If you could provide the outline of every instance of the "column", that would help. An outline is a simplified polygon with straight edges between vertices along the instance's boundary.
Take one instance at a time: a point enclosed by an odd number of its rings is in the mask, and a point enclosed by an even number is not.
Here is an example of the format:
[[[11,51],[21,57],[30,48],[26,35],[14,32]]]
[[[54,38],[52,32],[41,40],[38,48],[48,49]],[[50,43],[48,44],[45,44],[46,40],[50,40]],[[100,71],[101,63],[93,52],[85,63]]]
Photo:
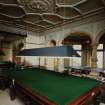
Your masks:
[[[91,59],[92,53],[92,49],[91,45],[87,45],[87,66],[91,67]]]
[[[64,58],[64,67],[69,67],[70,62],[69,58]],[[72,65],[71,64],[71,66],[72,66]]]
[[[82,44],[82,66],[86,66],[87,64],[87,45],[86,44]]]
[[[59,70],[59,58],[54,58],[54,70],[58,72]]]
[[[93,71],[95,71],[95,70],[97,66],[97,50],[98,44],[94,44],[93,46],[92,44],[92,52],[91,65]]]
[[[103,68],[105,68],[105,43],[103,43]]]
[[[44,57],[44,64],[45,70],[47,67],[47,59],[48,58]]]
[[[40,58],[39,56],[38,61],[39,62],[38,66],[40,69]]]

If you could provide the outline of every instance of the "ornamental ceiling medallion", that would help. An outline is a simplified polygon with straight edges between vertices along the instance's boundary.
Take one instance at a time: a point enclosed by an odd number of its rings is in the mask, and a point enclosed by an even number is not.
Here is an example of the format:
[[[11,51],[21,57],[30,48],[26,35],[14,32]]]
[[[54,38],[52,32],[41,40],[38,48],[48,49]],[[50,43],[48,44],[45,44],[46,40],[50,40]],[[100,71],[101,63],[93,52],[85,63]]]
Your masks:
[[[20,0],[20,4],[29,9],[29,10],[34,12],[39,11],[44,12],[49,11],[51,3],[50,0]]]
[[[28,8],[34,11],[34,10],[38,10],[43,11],[43,12],[48,10],[49,8],[49,1],[47,0],[29,0],[31,1],[27,4]]]

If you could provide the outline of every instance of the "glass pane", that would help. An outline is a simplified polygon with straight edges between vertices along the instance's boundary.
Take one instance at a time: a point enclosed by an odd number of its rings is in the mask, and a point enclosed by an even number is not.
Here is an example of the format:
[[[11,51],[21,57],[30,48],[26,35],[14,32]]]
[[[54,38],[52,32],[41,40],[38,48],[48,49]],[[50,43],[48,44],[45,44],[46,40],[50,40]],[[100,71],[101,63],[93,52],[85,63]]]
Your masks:
[[[81,45],[73,45],[73,48],[76,50],[81,50]]]
[[[98,59],[97,64],[98,69],[99,68],[103,68],[103,52],[101,51],[100,53],[98,50],[97,55],[97,61]]]
[[[81,66],[81,57],[72,57],[74,58],[70,58],[70,64],[68,65],[73,66]],[[82,52],[81,54],[81,51],[77,51],[80,56],[81,56]]]
[[[81,57],[74,57],[70,59],[70,65],[73,66],[81,66]],[[82,46],[80,45],[73,45],[73,48],[76,50],[81,50]],[[81,51],[77,51],[77,53],[81,56],[82,55]]]
[[[100,48],[102,50],[103,48],[103,44],[99,44],[98,49],[97,47],[98,51]]]

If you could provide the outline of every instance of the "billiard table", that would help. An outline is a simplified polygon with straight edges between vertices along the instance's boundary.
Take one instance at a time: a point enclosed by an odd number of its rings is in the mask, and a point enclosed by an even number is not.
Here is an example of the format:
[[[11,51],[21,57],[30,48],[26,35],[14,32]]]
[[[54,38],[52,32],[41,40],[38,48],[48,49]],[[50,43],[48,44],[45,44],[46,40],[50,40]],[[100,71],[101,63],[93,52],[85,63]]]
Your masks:
[[[5,75],[13,80],[13,82],[11,86],[12,87],[10,92],[13,99],[13,97],[14,93],[18,93],[19,92],[23,94],[34,101],[38,103],[38,105],[88,105],[88,103],[92,101],[96,96],[100,94],[100,86],[101,82],[97,80],[84,77],[76,77],[76,76],[60,74],[61,73],[46,70],[35,68],[30,68],[22,70],[20,69],[12,70],[9,72],[5,72]]]
[[[15,63],[10,61],[0,61],[0,69],[7,69],[11,68],[15,66]]]
[[[5,86],[6,88],[8,83],[4,83],[6,82],[6,78],[5,80],[3,73],[4,70],[8,70],[8,72],[10,68],[14,68],[15,67],[15,63],[8,61],[0,61],[0,89],[5,89]]]

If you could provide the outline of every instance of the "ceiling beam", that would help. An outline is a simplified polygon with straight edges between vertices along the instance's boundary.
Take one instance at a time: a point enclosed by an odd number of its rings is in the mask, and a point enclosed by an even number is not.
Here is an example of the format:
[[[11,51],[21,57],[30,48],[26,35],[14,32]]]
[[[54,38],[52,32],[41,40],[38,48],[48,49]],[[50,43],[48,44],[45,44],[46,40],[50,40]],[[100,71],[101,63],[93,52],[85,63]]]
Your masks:
[[[22,35],[24,34],[20,35],[22,34],[11,33],[13,32],[0,31],[0,35],[1,34],[4,36],[9,34],[10,35],[14,35],[22,37],[27,37],[27,35]]]

